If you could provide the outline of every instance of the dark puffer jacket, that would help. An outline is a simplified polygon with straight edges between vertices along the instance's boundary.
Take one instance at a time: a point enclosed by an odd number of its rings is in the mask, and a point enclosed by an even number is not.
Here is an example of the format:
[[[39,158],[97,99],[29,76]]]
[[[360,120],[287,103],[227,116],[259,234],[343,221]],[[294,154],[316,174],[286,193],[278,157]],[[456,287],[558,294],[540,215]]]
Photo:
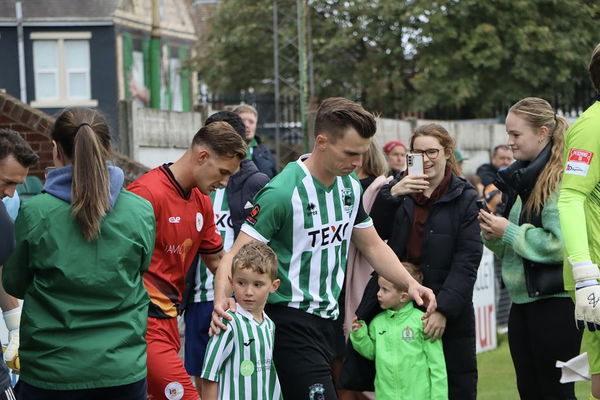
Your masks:
[[[449,398],[459,400],[476,399],[477,377],[474,311],[472,301],[473,289],[483,249],[477,217],[478,211],[476,204],[477,194],[473,187],[463,179],[453,175],[447,192],[431,207],[423,234],[420,266],[424,276],[424,285],[432,289],[436,295],[438,310],[447,317],[446,329],[442,339],[448,374]],[[389,190],[399,180],[395,180],[382,188],[373,206],[371,214],[380,236],[385,239],[400,259],[405,255],[411,228],[415,203],[411,196],[392,197]],[[372,385],[373,364],[362,358],[350,347],[343,371],[343,382],[348,389],[367,390],[365,383]],[[376,273],[365,290],[363,299],[356,312],[358,318],[368,322],[381,311],[376,298],[378,287]]]
[[[226,187],[227,197],[230,209],[232,223],[235,237],[239,234],[242,225],[251,209],[244,206],[254,197],[254,195],[268,183],[270,179],[266,174],[262,173],[252,161],[248,160],[243,160],[240,165],[240,170],[235,174],[231,176]]]
[[[262,142],[258,136],[254,136],[258,144],[258,145],[253,148],[252,159],[259,171],[265,174],[270,178],[274,177],[278,172],[276,162],[274,157],[270,149],[266,145],[262,144]]]

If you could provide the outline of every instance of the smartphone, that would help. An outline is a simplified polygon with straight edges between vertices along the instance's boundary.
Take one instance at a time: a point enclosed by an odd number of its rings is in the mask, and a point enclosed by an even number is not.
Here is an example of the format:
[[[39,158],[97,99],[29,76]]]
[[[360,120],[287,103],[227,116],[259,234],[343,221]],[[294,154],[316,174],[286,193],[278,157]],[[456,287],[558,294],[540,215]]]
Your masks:
[[[485,200],[483,199],[479,199],[475,201],[479,209],[486,211],[486,212],[490,213],[490,211]]]
[[[407,154],[407,167],[408,175],[424,175],[423,162],[423,154]]]

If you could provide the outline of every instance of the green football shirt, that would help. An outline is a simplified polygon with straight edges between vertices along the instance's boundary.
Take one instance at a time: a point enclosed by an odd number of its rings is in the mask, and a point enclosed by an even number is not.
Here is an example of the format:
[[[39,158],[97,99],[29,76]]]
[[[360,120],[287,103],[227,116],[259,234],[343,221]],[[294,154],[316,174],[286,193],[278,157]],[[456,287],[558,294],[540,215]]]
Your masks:
[[[301,158],[297,161],[290,163],[255,196],[253,209],[242,227],[242,231],[254,238],[268,244],[277,255],[279,263],[278,274],[281,284],[278,291],[269,296],[269,303],[286,305],[325,318],[336,319],[339,314],[337,301],[344,281],[350,239],[353,228],[364,228],[372,226],[372,221],[361,206],[361,184],[355,174],[337,177],[331,187],[326,187],[311,175]]]
[[[210,197],[213,207],[215,224],[217,229],[220,233],[222,238],[224,251],[229,251],[233,244],[234,238],[234,233],[229,206],[227,199],[226,188],[219,188],[211,193]],[[206,302],[214,300],[214,276],[199,256],[195,276],[194,297],[193,302]]]
[[[213,335],[209,341],[202,370],[201,377],[214,382],[218,382],[219,399],[275,400],[282,399],[280,386],[273,361],[272,352],[274,341],[275,325],[263,311],[263,323],[257,322],[251,314],[237,303],[236,312],[227,311],[232,317],[232,321],[222,320],[228,327],[218,335]]]
[[[585,111],[569,129],[565,135],[565,152],[563,176],[560,187],[560,196],[558,205],[560,216],[561,227],[565,244],[566,254],[573,262],[578,262],[590,260],[600,265],[600,102],[597,101]],[[564,275],[566,290],[574,290],[574,283],[569,263],[565,262]]]

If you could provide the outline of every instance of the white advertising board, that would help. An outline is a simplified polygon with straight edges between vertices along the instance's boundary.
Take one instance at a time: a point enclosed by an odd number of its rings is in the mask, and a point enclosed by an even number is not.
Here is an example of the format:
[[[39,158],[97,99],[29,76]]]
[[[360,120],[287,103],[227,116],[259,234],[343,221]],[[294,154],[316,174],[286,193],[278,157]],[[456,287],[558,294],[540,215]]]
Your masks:
[[[477,353],[495,349],[497,345],[496,318],[495,285],[494,260],[493,253],[484,246],[483,256],[478,270],[477,279],[474,287],[473,300],[475,314],[476,330],[476,349]]]

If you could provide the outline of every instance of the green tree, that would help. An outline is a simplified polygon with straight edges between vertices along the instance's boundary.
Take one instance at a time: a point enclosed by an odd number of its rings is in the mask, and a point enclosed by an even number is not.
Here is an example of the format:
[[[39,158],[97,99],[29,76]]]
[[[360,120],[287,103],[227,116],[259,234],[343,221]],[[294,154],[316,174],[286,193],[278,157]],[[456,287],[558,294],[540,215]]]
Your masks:
[[[349,0],[344,2],[333,0],[312,0],[310,4],[311,39],[314,56],[315,95],[321,98],[329,96],[345,96],[361,100],[366,107],[389,117],[397,117],[407,112],[440,110],[447,113],[459,110],[462,115],[477,116],[493,116],[519,98],[534,95],[567,105],[573,102],[577,88],[588,88],[585,66],[590,53],[598,38],[595,22],[600,16],[600,2],[595,0]],[[267,93],[272,91],[272,0],[235,1],[223,0],[214,18],[212,31],[200,40],[199,55],[196,65],[202,79],[215,92],[234,92],[252,87],[257,92]],[[279,1],[279,8],[288,6],[292,12],[294,0]],[[280,29],[296,29],[296,26],[285,26]]]

